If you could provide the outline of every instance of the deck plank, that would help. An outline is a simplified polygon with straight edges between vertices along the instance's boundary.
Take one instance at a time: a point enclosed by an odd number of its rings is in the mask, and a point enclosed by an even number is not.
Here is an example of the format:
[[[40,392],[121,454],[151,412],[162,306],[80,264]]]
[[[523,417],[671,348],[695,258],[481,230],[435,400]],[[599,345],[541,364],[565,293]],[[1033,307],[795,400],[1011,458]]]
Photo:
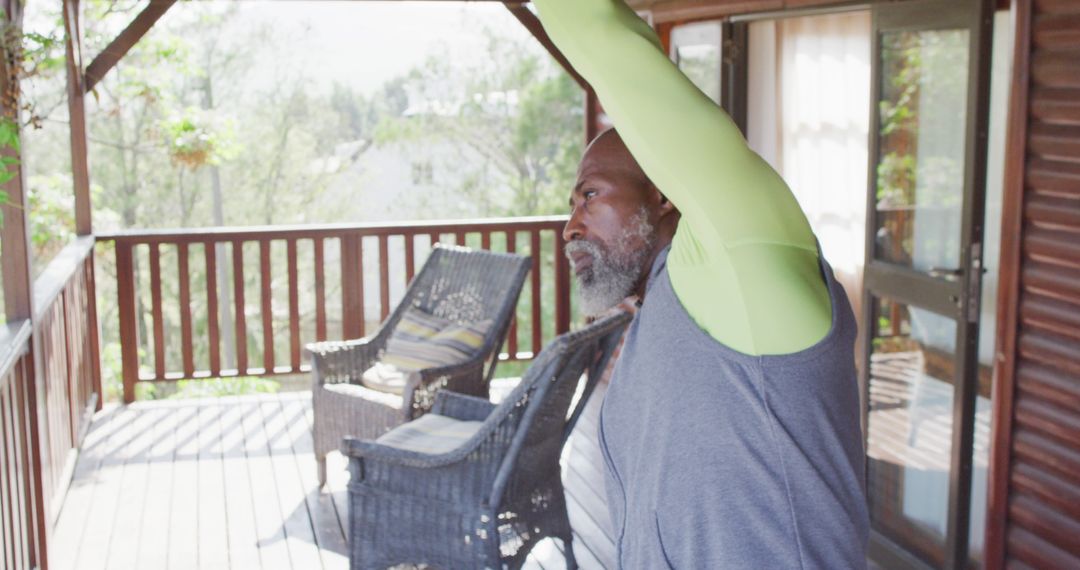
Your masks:
[[[282,396],[282,405],[287,417],[299,417],[298,421],[290,422],[288,429],[296,465],[307,499],[307,505],[311,515],[314,533],[324,568],[328,570],[346,570],[348,566],[348,547],[342,523],[344,517],[340,517],[333,501],[332,486],[325,492],[318,488],[317,471],[313,448],[311,417],[311,398],[299,399],[295,397]]]
[[[590,565],[594,564],[601,568],[615,568],[615,548],[591,516],[574,497],[572,493],[568,492],[567,497],[568,512],[572,527],[577,535],[574,542],[574,552],[580,563],[584,568],[583,560],[589,560]]]
[[[160,433],[159,425],[169,421],[170,410],[162,408],[138,409],[138,418],[132,426],[134,435],[124,452],[124,463],[123,474],[120,485],[121,491],[113,528],[108,546],[107,567],[111,570],[124,570],[137,568],[138,545],[143,527],[144,505],[146,501],[146,494],[150,491],[148,483],[152,448],[157,437]]]
[[[305,494],[292,457],[292,443],[289,437],[288,422],[303,421],[303,411],[291,409],[288,416],[278,400],[274,399],[261,401],[264,424],[269,436],[270,461],[275,478],[279,503],[285,516],[283,524],[285,539],[293,567],[299,569],[312,569],[321,568],[321,561],[316,544],[311,519],[307,507]]]
[[[94,453],[88,458],[94,465],[94,487],[90,495],[90,499],[86,506],[88,513],[78,547],[78,569],[87,568],[93,570],[105,568],[108,552],[107,545],[112,527],[123,471],[123,449],[130,434],[129,430],[109,429],[104,440],[99,445],[94,447]],[[131,410],[120,410],[118,419],[125,423],[132,422],[138,418]]]
[[[87,438],[54,536],[53,567],[62,570],[89,568],[128,568],[347,569],[347,461],[337,452],[328,457],[328,486],[318,490],[311,441],[312,412],[309,392],[288,394],[230,397],[204,400],[148,401],[99,412]],[[614,546],[605,529],[607,513],[602,493],[602,481],[591,480],[602,473],[602,465],[595,463],[596,448],[575,443],[594,420],[587,410],[564,455],[564,473],[578,565],[584,570],[611,569]],[[525,566],[530,570],[562,570],[565,566],[562,542],[548,538],[535,546]]]
[[[218,401],[210,400],[210,404],[199,406],[199,431],[197,464],[199,485],[197,521],[198,537],[199,568],[205,570],[224,570],[229,568],[227,522],[221,442],[220,417],[224,409]]]
[[[145,419],[131,410],[123,410],[118,418],[133,428],[114,431],[102,459],[97,468],[94,499],[90,507],[90,523],[84,535],[80,555],[79,569],[102,570],[106,568],[108,555],[108,547],[115,521],[117,507],[121,494],[121,487],[125,461],[125,449],[131,439],[145,423]]]
[[[260,559],[264,569],[271,570],[292,568],[285,539],[284,528],[280,522],[284,520],[278,497],[274,473],[269,454],[269,444],[262,416],[262,403],[260,399],[253,399],[250,413],[244,415],[243,422],[248,471],[248,481],[254,507]]]
[[[202,400],[187,409],[191,420],[179,423],[175,431],[175,451],[172,472],[172,495],[169,509],[168,550],[167,564],[169,569],[188,570],[198,567],[200,550],[198,534],[199,472],[198,468],[199,438]]]
[[[225,502],[229,563],[232,568],[249,568],[255,570],[261,568],[256,530],[255,513],[249,480],[248,463],[246,454],[243,424],[244,418],[254,412],[255,404],[245,400],[230,398],[223,402],[226,411],[220,416],[220,427],[222,434],[220,449],[223,459]]]
[[[171,539],[171,520],[170,507],[172,503],[173,481],[173,470],[176,453],[176,432],[181,424],[193,422],[195,409],[190,408],[168,407],[169,414],[166,419],[155,427],[155,438],[151,448],[147,478],[147,492],[143,509],[142,522],[143,532],[137,547],[137,568],[165,568],[168,563],[168,546]]]
[[[65,548],[55,550],[51,552],[50,562],[53,567],[65,570],[77,568],[78,555],[84,534],[90,523],[91,507],[96,489],[96,475],[112,432],[119,424],[111,423],[107,420],[121,411],[119,407],[112,407],[98,414],[104,420],[93,425],[84,440],[83,447],[73,472],[73,478],[65,497],[61,512],[51,539],[56,544],[64,544]]]

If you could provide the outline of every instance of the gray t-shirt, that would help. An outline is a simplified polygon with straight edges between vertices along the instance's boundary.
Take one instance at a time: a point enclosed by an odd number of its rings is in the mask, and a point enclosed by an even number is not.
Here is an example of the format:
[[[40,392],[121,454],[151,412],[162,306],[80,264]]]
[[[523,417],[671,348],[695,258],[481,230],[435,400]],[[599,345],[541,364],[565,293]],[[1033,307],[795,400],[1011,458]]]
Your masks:
[[[645,300],[631,325],[602,408],[599,439],[606,465],[606,486],[616,534],[619,567],[631,570],[660,568],[699,569],[865,568],[869,525],[864,486],[864,456],[853,351],[856,330],[850,304],[823,258],[821,270],[828,284],[832,306],[832,330],[817,344],[795,354],[756,357],[735,351],[714,340],[695,323],[676,297],[665,268],[667,249],[654,262]]]

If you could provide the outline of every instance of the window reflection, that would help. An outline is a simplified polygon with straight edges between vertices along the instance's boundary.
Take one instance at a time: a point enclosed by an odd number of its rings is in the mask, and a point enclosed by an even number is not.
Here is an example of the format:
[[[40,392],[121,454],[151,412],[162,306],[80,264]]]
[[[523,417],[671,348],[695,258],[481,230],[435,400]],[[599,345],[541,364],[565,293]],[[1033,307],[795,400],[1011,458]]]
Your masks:
[[[869,502],[874,527],[900,546],[933,565],[942,561],[948,514],[950,459],[952,432],[952,405],[955,381],[955,363],[954,352],[956,325],[953,320],[885,298],[874,300],[876,325],[872,339],[869,392],[868,447]]]
[[[722,24],[718,22],[702,22],[677,27],[672,32],[672,55],[680,69],[687,75],[696,86],[716,103],[720,104],[721,88],[721,60]]]
[[[887,32],[881,36],[881,77],[878,126],[880,135],[877,169],[876,204],[877,215],[876,258],[943,276],[948,274],[937,270],[958,268],[960,256],[960,230],[964,182],[967,73],[957,72],[968,68],[968,32],[964,30]]]

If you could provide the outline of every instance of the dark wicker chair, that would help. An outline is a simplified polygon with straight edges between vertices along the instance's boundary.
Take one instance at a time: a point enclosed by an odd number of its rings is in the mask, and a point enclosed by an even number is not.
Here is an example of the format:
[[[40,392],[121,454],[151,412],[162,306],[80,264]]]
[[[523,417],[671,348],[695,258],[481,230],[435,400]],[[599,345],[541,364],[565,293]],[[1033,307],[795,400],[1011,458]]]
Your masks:
[[[576,568],[559,462],[562,448],[631,317],[621,313],[552,340],[530,367],[521,383],[497,407],[484,399],[443,391],[438,394],[431,414],[423,422],[445,415],[445,423],[471,428],[465,440],[444,453],[430,454],[408,449],[408,445],[386,445],[396,434],[408,432],[412,424],[402,426],[376,442],[347,438],[341,450],[350,457],[349,509],[350,559],[353,570],[382,569],[402,563],[433,565],[440,568],[520,568],[534,545],[546,536],[562,539],[568,568]],[[581,383],[582,373],[588,369],[587,380]],[[574,406],[574,397],[580,387],[580,394]]]
[[[529,257],[449,246],[437,245],[408,288],[403,299],[374,335],[358,340],[314,343],[306,347],[312,356],[313,440],[320,486],[326,483],[326,455],[339,447],[344,436],[374,439],[394,427],[417,417],[430,409],[437,391],[443,388],[487,398],[489,381],[497,364],[497,355],[509,328],[529,267]],[[466,360],[452,365],[424,369],[413,375],[400,396],[368,388],[360,384],[361,375],[380,358],[393,331],[408,307],[416,307],[446,319],[460,323],[493,320],[481,347]]]

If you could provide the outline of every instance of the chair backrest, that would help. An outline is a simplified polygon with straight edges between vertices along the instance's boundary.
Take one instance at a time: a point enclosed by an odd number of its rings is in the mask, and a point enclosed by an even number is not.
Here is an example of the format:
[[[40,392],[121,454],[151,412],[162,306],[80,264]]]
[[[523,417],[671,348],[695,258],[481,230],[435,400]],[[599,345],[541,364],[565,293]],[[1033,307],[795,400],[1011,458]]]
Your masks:
[[[527,371],[521,382],[507,398],[521,410],[519,424],[497,475],[491,499],[493,504],[499,504],[506,492],[513,494],[516,488],[526,492],[534,487],[532,478],[549,476],[553,466],[557,467],[562,448],[620,340],[623,332],[632,317],[626,313],[619,313],[599,320],[577,331],[561,335],[548,344]],[[574,398],[580,386],[582,390],[575,404]],[[585,383],[581,387],[582,375],[587,372]]]
[[[427,312],[460,324],[473,323],[489,319],[494,323],[485,336],[483,349],[497,352],[507,332],[530,266],[530,259],[525,256],[437,244],[422,268],[410,284],[402,300],[382,325],[381,331],[392,331],[409,307],[417,307]]]

